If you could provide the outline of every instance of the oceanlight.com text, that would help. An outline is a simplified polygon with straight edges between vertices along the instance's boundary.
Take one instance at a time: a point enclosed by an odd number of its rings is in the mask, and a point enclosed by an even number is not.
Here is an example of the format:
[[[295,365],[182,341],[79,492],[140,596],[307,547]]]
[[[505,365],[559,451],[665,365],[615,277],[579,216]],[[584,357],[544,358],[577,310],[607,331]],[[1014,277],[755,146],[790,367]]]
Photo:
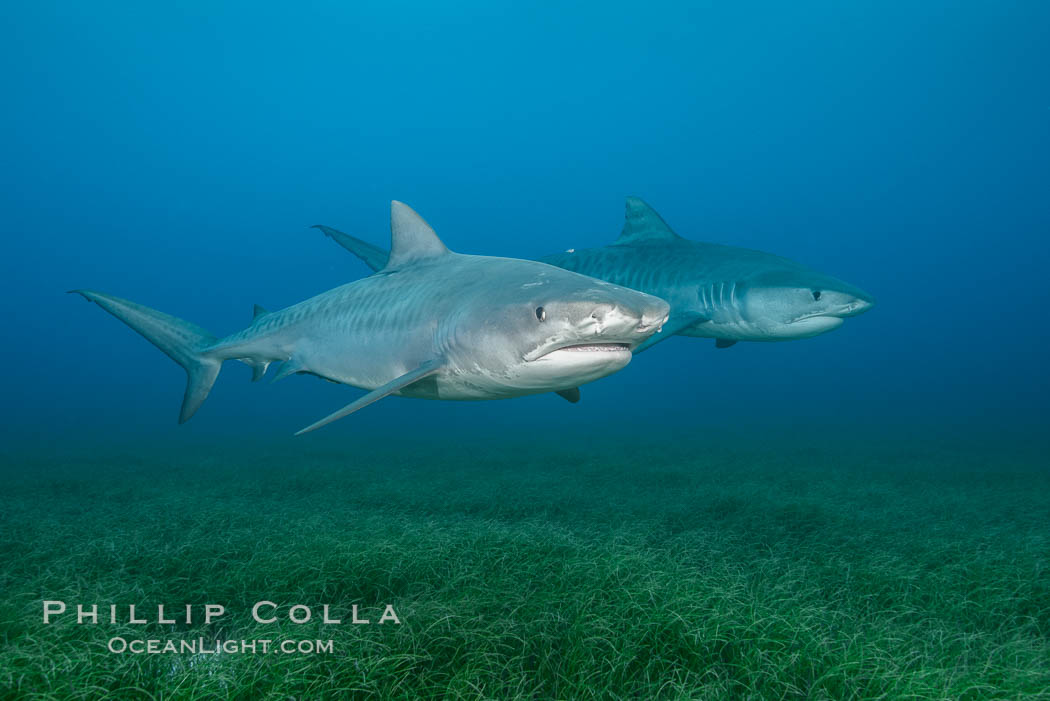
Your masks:
[[[192,654],[196,655],[217,654],[332,654],[334,650],[333,640],[295,640],[289,639],[276,641],[271,639],[209,640],[203,638],[174,640],[170,639],[127,639],[119,636],[108,639],[107,648],[111,653],[120,654]]]

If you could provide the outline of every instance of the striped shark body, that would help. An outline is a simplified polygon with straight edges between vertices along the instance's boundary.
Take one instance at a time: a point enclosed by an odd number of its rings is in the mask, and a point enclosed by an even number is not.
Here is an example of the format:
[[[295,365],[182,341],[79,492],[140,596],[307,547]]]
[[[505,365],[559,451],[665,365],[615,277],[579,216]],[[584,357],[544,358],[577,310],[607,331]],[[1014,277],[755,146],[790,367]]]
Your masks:
[[[189,377],[179,422],[187,421],[203,403],[225,360],[237,359],[253,367],[253,379],[261,379],[272,363],[281,363],[275,380],[302,372],[368,390],[368,394],[300,432],[311,431],[391,394],[430,399],[475,400],[507,398],[542,392],[556,392],[575,402],[579,386],[619,370],[629,362],[633,350],[661,328],[669,313],[668,304],[655,297],[534,261],[457,254],[449,251],[425,221],[405,204],[394,202],[391,209],[392,253],[377,274],[331,290],[272,313],[257,307],[249,327],[220,339],[190,323],[120,298],[87,290],[75,291],[125,322],[185,368]]]
[[[874,299],[863,290],[791,260],[765,252],[686,239],[676,234],[656,211],[639,198],[627,198],[625,223],[620,236],[613,244],[597,248],[568,251],[540,258],[543,262],[657,296],[669,302],[672,313],[661,335],[651,337],[634,351],[639,352],[673,335],[713,338],[718,347],[728,347],[739,341],[782,341],[813,337],[841,326],[845,318],[863,313],[874,305]],[[374,270],[382,267],[388,254],[383,249],[328,227],[318,227],[328,236],[360,258]]]

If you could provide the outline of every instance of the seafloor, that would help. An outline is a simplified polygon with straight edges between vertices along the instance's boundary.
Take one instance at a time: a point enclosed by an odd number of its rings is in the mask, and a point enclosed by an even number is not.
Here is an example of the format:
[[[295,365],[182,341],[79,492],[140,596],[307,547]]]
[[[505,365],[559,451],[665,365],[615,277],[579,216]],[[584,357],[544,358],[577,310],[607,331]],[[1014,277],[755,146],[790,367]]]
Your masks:
[[[639,431],[641,437],[617,437],[597,428],[589,436],[486,436],[465,442],[433,437],[327,435],[318,439],[158,441],[4,446],[0,519],[0,696],[30,698],[491,698],[495,699],[734,698],[1050,698],[1050,475],[1044,442],[990,432],[944,431],[936,437],[875,430],[848,436],[785,429],[749,432]],[[90,604],[138,604],[139,612],[220,602],[228,611],[218,624],[133,625],[127,622],[76,625],[74,615],[43,625],[42,600]],[[317,654],[113,654],[106,645],[115,638],[333,640],[333,652]],[[315,619],[305,624],[252,622],[249,608],[259,600],[311,606]],[[378,606],[392,603],[402,623],[377,625]],[[372,625],[349,625],[349,607],[357,602]],[[326,602],[343,625],[317,622]]]

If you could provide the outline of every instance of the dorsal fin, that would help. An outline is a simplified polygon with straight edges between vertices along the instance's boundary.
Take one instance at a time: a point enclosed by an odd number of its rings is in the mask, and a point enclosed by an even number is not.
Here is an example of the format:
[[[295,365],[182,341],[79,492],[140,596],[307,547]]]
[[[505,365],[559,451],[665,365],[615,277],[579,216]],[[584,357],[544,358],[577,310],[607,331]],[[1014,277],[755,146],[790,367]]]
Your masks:
[[[680,240],[679,236],[669,227],[659,214],[640,198],[629,196],[626,200],[625,215],[625,223],[621,234],[615,243],[620,244],[627,244],[662,241],[666,242]]]
[[[269,313],[265,308],[258,304],[255,304],[253,310],[253,321],[257,320],[260,317],[265,315]]]
[[[435,258],[449,254],[449,250],[423,218],[407,205],[396,200],[391,202],[391,249],[385,270],[392,270],[417,261]]]

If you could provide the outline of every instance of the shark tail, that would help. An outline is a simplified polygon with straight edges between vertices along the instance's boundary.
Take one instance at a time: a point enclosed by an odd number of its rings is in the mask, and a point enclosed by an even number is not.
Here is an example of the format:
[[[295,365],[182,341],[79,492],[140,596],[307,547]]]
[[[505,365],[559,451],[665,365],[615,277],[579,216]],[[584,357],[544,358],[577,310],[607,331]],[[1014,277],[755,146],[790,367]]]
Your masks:
[[[118,297],[88,290],[72,290],[71,293],[79,294],[89,301],[94,302],[144,337],[185,369],[188,378],[179,418],[180,425],[191,418],[207,397],[220,371],[222,359],[210,356],[203,352],[205,348],[215,343],[217,338],[201,328],[178,318]]]

